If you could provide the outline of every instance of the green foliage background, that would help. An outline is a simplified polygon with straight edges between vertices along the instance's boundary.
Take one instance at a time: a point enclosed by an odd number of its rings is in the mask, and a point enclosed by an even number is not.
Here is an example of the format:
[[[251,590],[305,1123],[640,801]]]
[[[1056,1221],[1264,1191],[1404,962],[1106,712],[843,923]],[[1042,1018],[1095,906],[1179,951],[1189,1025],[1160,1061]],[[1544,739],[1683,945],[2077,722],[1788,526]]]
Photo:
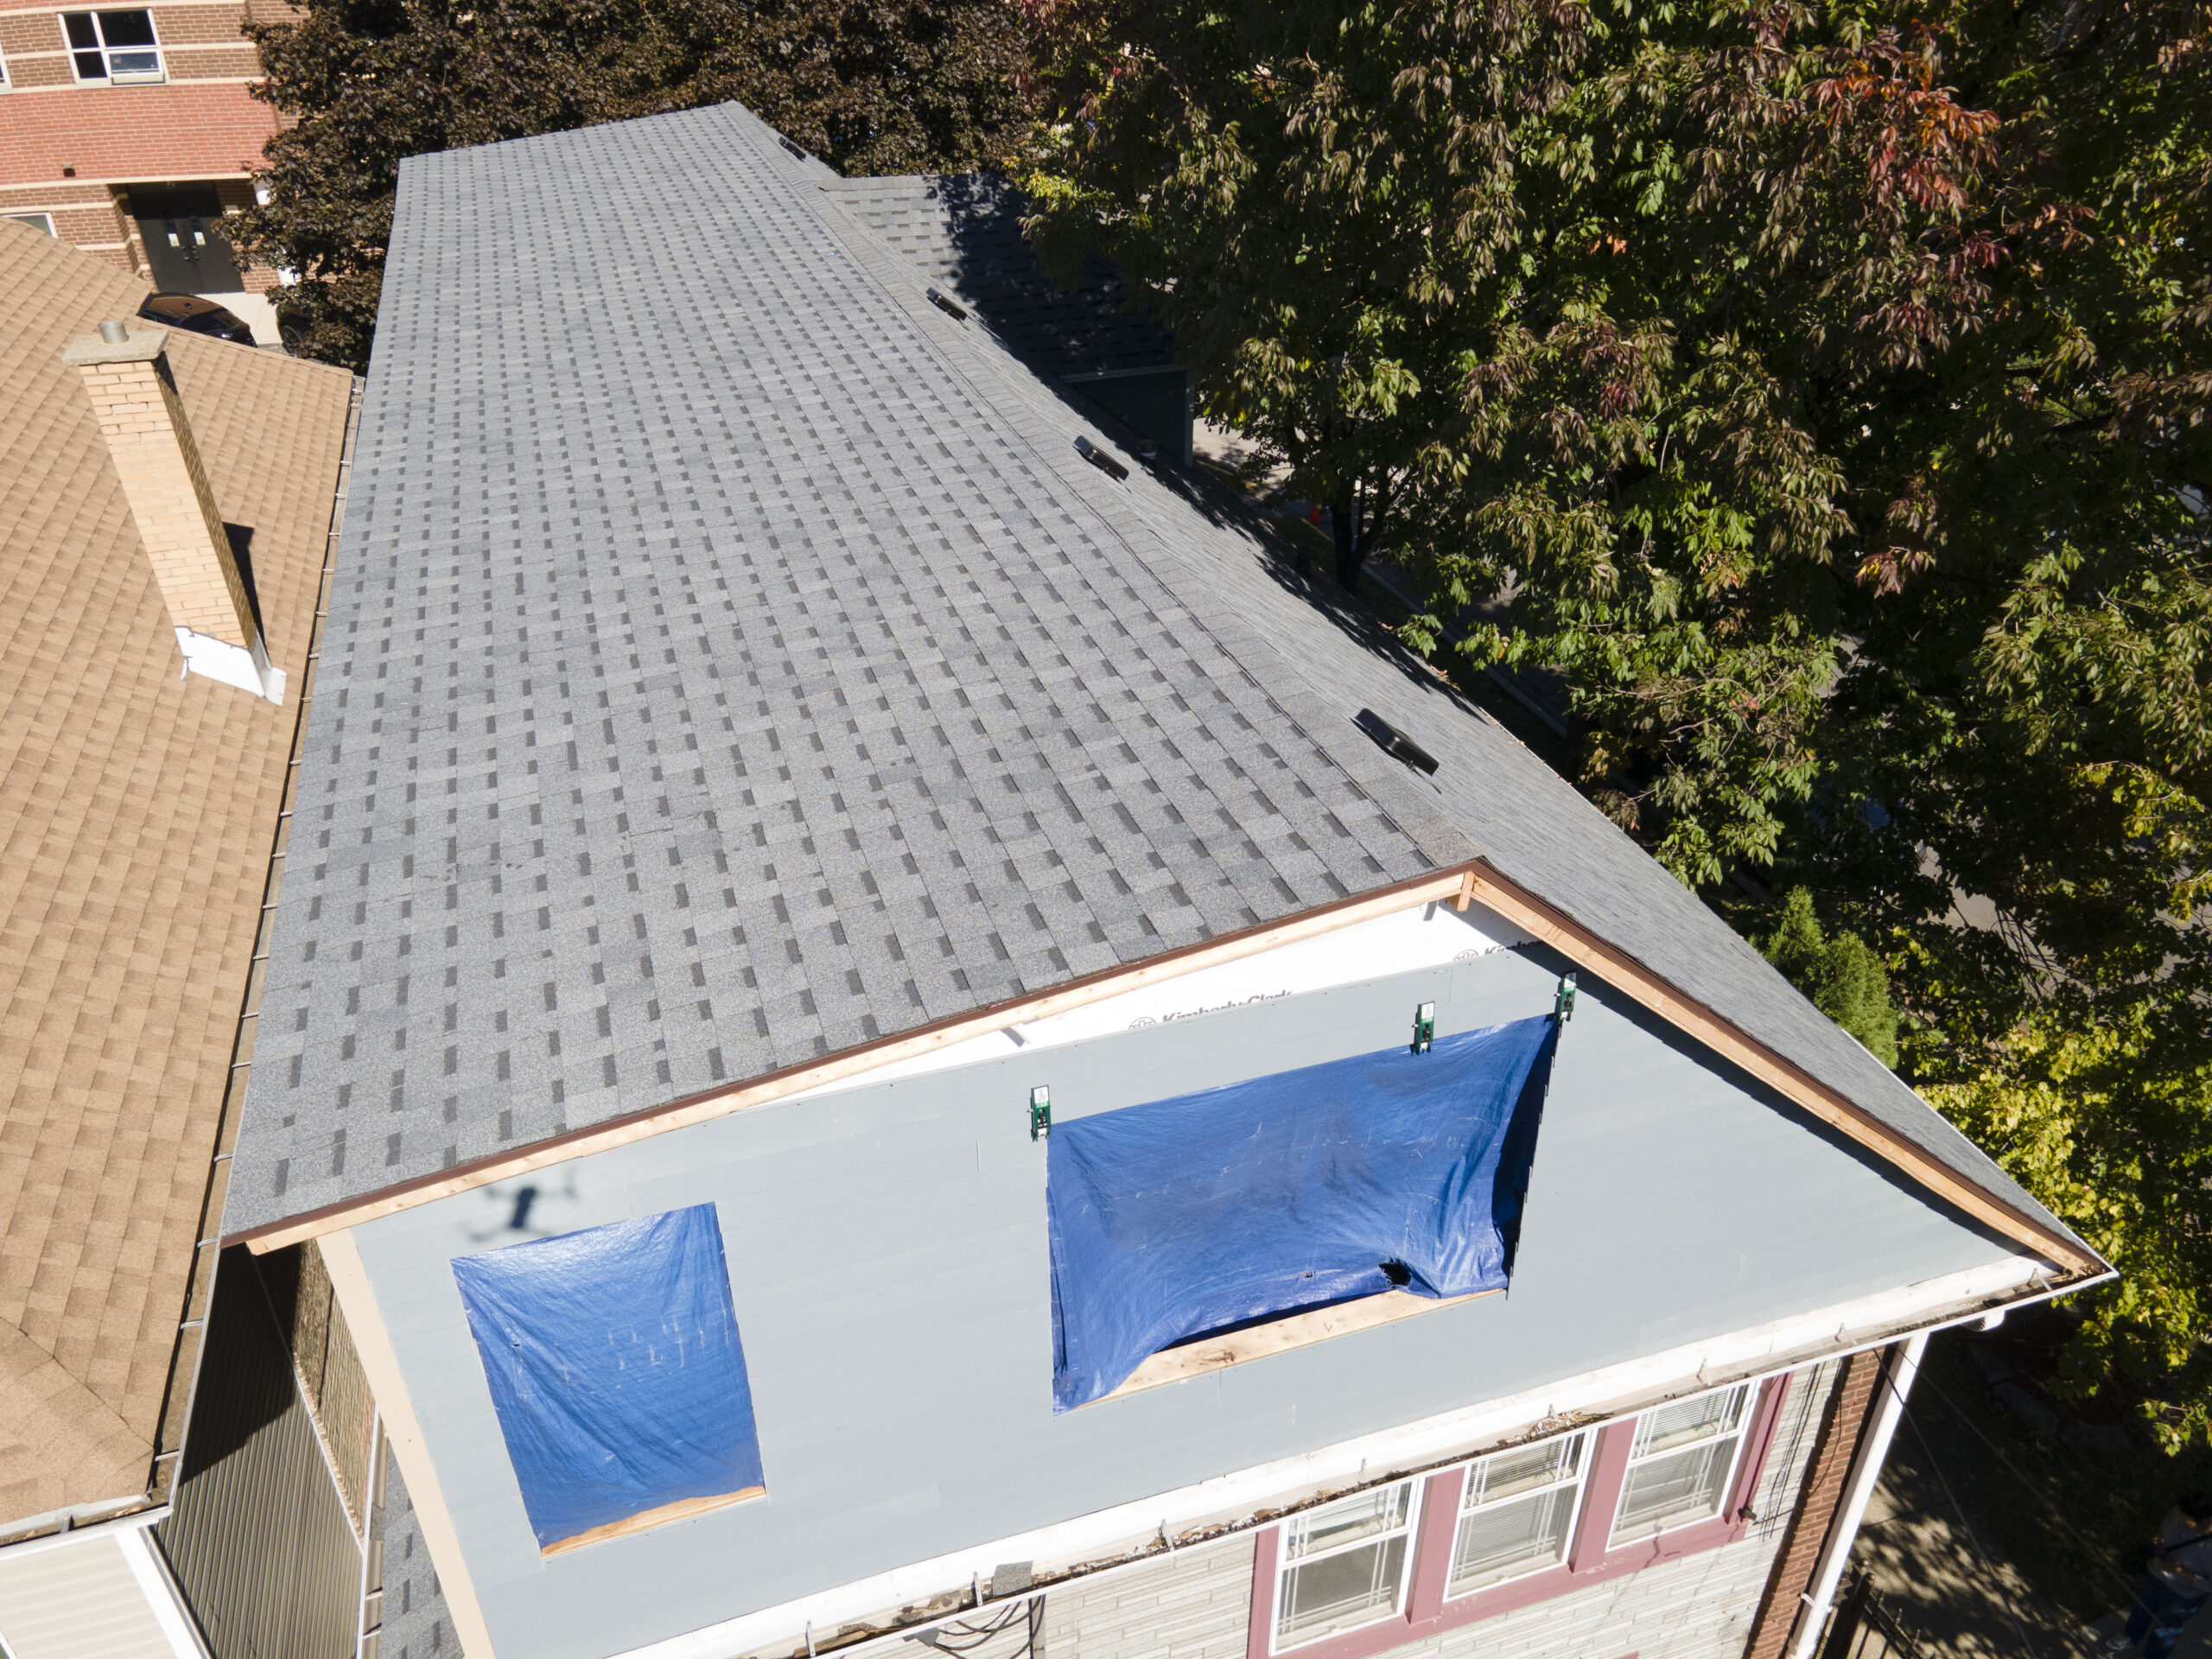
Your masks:
[[[1369,3],[1089,1],[1039,13],[1039,79],[1058,144],[1033,177],[1036,242],[1065,268],[1086,246],[1116,257],[1192,365],[1206,409],[1290,465],[1288,492],[1336,505],[1340,575],[1385,557],[1427,595],[1408,638],[1474,665],[1556,665],[1572,683],[1585,791],[1877,1044],[1873,957],[1886,972],[1904,1073],[2120,1268],[2066,1357],[2066,1387],[2119,1389],[2175,1434],[2212,1416],[2205,1295],[2212,1274],[2212,1041],[2208,1033],[2212,550],[2205,511],[2212,471],[2212,10],[2201,0],[1643,4],[1637,0],[1373,0]],[[1749,906],[1727,884],[1745,870],[1821,899]]]
[[[843,173],[873,174],[1008,166],[1027,130],[1026,107],[1014,86],[1025,39],[1020,14],[994,0],[308,0],[296,21],[248,24],[268,74],[255,92],[289,121],[266,149],[268,204],[226,221],[245,251],[302,279],[275,294],[288,340],[299,353],[364,371],[371,346],[399,161],[412,155],[737,99]],[[605,226],[552,224],[546,235],[600,236]]]

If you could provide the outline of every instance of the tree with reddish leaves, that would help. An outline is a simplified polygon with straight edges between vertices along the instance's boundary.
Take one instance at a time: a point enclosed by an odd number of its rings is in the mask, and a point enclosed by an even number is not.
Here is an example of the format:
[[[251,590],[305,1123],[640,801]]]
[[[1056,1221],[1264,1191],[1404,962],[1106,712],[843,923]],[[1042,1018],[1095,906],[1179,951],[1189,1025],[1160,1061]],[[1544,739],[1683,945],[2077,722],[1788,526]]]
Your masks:
[[[2124,1269],[2073,1350],[2075,1386],[2125,1379],[2169,1427],[2211,1417],[2212,938],[2203,926],[2212,867],[2212,12],[2203,0],[2034,0],[1820,6],[1739,0],[1696,10],[1609,0],[1386,0],[1349,5],[1076,2],[1036,11],[1058,146],[1033,183],[1041,248],[1103,250],[1175,333],[1206,408],[1292,467],[1292,489],[1337,505],[1340,576],[1387,560],[1426,597],[1407,637],[1470,665],[1554,665],[1573,687],[1581,785],[1671,868],[1764,938],[1777,918],[1732,877],[1806,889],[1822,918],[1879,950],[1893,979],[1904,1071]]]
[[[1014,79],[1024,61],[1023,21],[1009,0],[308,0],[284,22],[248,23],[267,73],[254,92],[286,118],[257,181],[269,200],[226,224],[245,251],[300,277],[274,296],[293,349],[360,371],[368,359],[399,162],[408,156],[737,99],[843,173],[872,174],[1008,167],[1021,156],[1029,121]]]

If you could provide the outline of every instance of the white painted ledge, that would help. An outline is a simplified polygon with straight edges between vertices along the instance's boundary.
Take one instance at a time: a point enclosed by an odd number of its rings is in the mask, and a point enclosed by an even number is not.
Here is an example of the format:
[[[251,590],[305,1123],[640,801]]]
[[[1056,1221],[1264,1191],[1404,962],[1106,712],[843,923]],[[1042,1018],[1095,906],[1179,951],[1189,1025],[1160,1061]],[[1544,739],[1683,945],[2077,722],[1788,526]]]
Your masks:
[[[2045,1263],[2019,1255],[1885,1293],[1716,1337],[1462,1409],[916,1563],[628,1651],[615,1659],[721,1659],[798,1638],[807,1627],[826,1630],[963,1589],[1003,1561],[1030,1560],[1040,1573],[1108,1556],[1203,1525],[1239,1521],[1330,1489],[1451,1460],[1570,1415],[1583,1423],[1611,1420],[1676,1394],[1765,1376],[1895,1339],[1907,1332],[1982,1316],[1992,1299],[2040,1299]]]
[[[177,643],[184,659],[184,672],[196,674],[244,690],[278,705],[283,703],[286,683],[285,671],[270,664],[264,642],[257,636],[250,651],[178,626],[175,631]]]

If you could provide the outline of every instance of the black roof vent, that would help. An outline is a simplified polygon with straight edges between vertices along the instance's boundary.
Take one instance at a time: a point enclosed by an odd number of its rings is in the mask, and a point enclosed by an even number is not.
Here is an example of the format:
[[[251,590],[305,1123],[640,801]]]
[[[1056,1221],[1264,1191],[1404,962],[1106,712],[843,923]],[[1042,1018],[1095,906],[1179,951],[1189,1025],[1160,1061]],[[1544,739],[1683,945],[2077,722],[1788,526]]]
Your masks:
[[[956,320],[965,321],[969,314],[967,310],[957,302],[934,288],[931,288],[926,290],[928,299],[941,310]]]
[[[1370,709],[1362,709],[1355,718],[1355,724],[1385,752],[1425,774],[1433,775],[1439,770],[1440,762],[1406,734]]]
[[[796,159],[804,161],[811,159],[810,154],[788,137],[779,134],[778,140],[781,147]]]
[[[1077,451],[1087,461],[1117,481],[1125,480],[1129,477],[1128,468],[1081,435],[1075,440]]]

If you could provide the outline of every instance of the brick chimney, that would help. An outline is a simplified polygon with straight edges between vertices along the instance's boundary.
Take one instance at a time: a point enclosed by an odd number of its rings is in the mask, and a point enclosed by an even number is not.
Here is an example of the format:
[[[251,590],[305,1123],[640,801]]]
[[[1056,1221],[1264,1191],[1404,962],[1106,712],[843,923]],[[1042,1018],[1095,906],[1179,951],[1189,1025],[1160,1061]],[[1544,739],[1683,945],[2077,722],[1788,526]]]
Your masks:
[[[168,330],[111,321],[66,346],[62,360],[79,372],[175,629],[187,669],[282,702],[284,674],[270,664],[247,586],[215,500],[166,355]]]

